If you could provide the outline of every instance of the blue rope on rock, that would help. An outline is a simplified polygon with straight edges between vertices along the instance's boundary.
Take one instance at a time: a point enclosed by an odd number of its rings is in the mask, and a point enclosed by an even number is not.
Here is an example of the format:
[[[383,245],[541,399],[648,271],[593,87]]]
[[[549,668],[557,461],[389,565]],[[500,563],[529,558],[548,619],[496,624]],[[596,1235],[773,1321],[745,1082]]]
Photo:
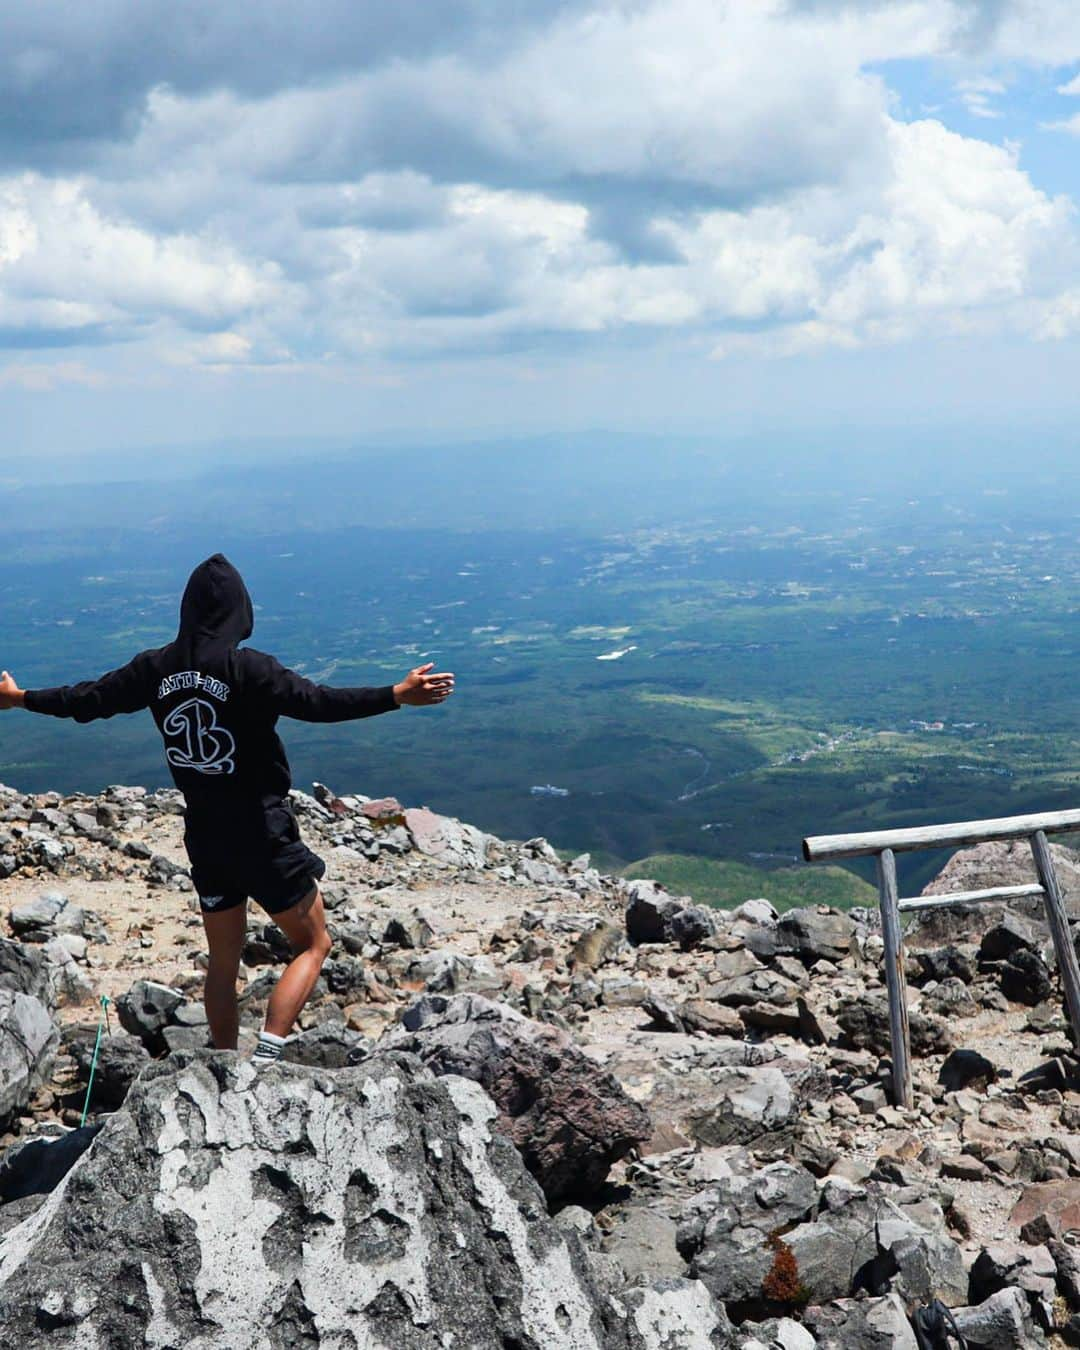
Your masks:
[[[85,1126],[92,1087],[98,1059],[103,1029],[108,1015],[107,1010],[110,999],[106,994],[100,997],[101,1009],[91,1064],[89,1077],[82,1115],[80,1122],[80,1128]]]

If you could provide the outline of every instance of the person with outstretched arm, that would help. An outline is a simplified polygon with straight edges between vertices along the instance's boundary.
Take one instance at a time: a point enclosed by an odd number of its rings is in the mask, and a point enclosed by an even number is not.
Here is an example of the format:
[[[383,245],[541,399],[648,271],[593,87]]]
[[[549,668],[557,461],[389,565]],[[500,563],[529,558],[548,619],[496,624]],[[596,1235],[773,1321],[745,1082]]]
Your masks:
[[[7,670],[0,677],[0,710],[16,708],[85,722],[149,708],[162,737],[172,777],[185,798],[184,839],[210,950],[204,1001],[214,1047],[235,1050],[238,1038],[237,977],[246,934],[246,902],[250,896],[274,919],[291,943],[295,954],[274,988],[253,1060],[259,1067],[276,1060],[319,975],[331,947],[318,883],[326,864],[302,842],[289,797],[291,775],[286,753],[274,726],[281,715],[311,722],[339,722],[390,712],[404,705],[424,706],[442,703],[454,690],[454,675],[421,664],[397,684],[380,687],[334,687],[314,683],[257,649],[239,645],[253,634],[253,606],[241,575],[222,553],[216,553],[194,568],[183,594],[177,638],[163,647],[138,653],[130,662],[96,680],[48,689],[21,690]]]

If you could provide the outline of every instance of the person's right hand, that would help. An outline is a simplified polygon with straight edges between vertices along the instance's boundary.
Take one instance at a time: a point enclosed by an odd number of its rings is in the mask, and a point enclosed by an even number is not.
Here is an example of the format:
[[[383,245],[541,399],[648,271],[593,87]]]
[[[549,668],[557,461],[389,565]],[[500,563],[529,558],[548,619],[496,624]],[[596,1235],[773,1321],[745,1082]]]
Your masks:
[[[411,670],[404,680],[394,686],[395,701],[400,705],[425,706],[440,703],[452,694],[454,686],[454,675],[450,672],[432,673],[434,663],[428,663]]]
[[[0,711],[22,706],[23,698],[23,692],[8,671],[4,670],[0,674]]]

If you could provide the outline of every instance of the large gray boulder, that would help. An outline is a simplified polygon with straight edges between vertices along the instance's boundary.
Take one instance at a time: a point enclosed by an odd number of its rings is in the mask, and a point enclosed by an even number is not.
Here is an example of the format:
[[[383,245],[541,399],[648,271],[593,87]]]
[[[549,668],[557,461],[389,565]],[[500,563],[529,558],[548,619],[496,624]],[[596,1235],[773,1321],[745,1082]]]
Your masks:
[[[693,1106],[687,1114],[686,1123],[692,1138],[706,1146],[753,1142],[764,1136],[787,1130],[797,1124],[801,1111],[801,1102],[797,1090],[779,1068],[767,1065],[759,1067],[729,1067],[716,1069],[711,1078],[709,1096]]]
[[[809,966],[822,959],[838,962],[852,951],[855,933],[855,924],[848,914],[823,906],[789,909],[780,918],[776,926],[777,951],[794,955]]]
[[[897,1293],[866,1299],[843,1299],[826,1306],[809,1308],[805,1315],[806,1322],[815,1337],[818,1350],[918,1350],[917,1340],[907,1317],[903,1303]]]
[[[34,1215],[9,1231],[0,1246],[0,1323],[19,1350],[91,1347],[203,1350],[324,1346],[392,1346],[401,1350],[504,1350],[509,1345],[560,1350],[659,1350],[673,1344],[711,1350],[727,1344],[727,1319],[698,1282],[630,1290],[625,1303],[599,1294],[577,1238],[551,1223],[540,1192],[511,1145],[493,1128],[496,1108],[478,1085],[456,1076],[434,1079],[413,1057],[390,1054],[334,1072],[284,1064],[258,1072],[231,1052],[182,1053],[149,1067],[82,1157]],[[667,1329],[686,1328],[685,1339],[673,1342]]]
[[[690,1274],[702,1280],[717,1299],[727,1303],[750,1304],[767,1301],[763,1286],[775,1261],[775,1252],[767,1240],[772,1232],[781,1231],[807,1218],[817,1203],[818,1189],[813,1177],[805,1168],[779,1161],[750,1174],[726,1177],[697,1201],[694,1212],[685,1218],[678,1231],[679,1248],[689,1263]]]
[[[731,1326],[723,1306],[716,1303],[700,1281],[669,1277],[626,1289],[620,1296],[619,1305],[625,1311],[628,1323],[621,1333],[642,1350],[722,1350],[731,1344]],[[569,1349],[573,1342],[563,1341],[552,1345]]]
[[[521,1151],[524,1161],[551,1203],[582,1203],[593,1196],[605,1180],[611,1166],[652,1134],[648,1113],[625,1093],[619,1082],[576,1047],[566,1033],[550,1025],[532,1021],[506,1005],[472,994],[451,996],[425,995],[404,1013],[400,1027],[384,1035],[378,1045],[416,1053],[436,1074],[457,1074],[479,1083],[497,1104],[499,1127]]]
[[[956,852],[943,869],[923,891],[924,896],[1031,883],[1034,877],[1031,848],[1026,840],[990,842]],[[1040,935],[1048,939],[1043,902],[1037,898],[977,905],[955,910],[939,909],[921,911],[912,916],[911,946],[939,946],[958,941],[975,940],[1009,913],[1022,914],[1034,922]],[[1072,918],[1080,917],[1080,857],[1074,849],[1052,842],[1050,848],[1068,912]]]
[[[926,1303],[937,1297],[951,1307],[966,1302],[968,1286],[961,1251],[949,1235],[941,1209],[929,1199],[905,1208],[882,1195],[854,1190],[830,1197],[831,1208],[783,1235],[795,1259],[800,1279],[816,1303],[847,1297],[863,1290],[875,1294],[898,1293],[909,1302]]]
[[[625,912],[626,936],[632,944],[673,942],[688,951],[717,932],[718,922],[715,912],[703,906],[695,905],[689,897],[672,897],[655,880],[631,880],[627,887],[628,900]]]
[[[59,1038],[59,1032],[48,1010],[40,1000],[28,994],[0,988],[0,1128],[5,1127],[16,1113],[24,1107],[50,1070]]]
[[[163,1033],[167,1027],[175,1024],[178,1011],[185,1002],[183,995],[170,987],[157,982],[139,979],[135,981],[127,992],[116,999],[116,1007],[122,1027],[130,1034],[139,1038],[152,1055],[163,1053],[168,1047]]]
[[[0,988],[31,995],[47,1006],[51,1005],[54,997],[49,964],[41,949],[10,939],[0,939]]]
[[[1037,1350],[1047,1344],[1041,1329],[1034,1323],[1028,1301],[1022,1289],[1010,1287],[1001,1290],[977,1305],[955,1309],[954,1314],[957,1326],[969,1346],[987,1350]]]

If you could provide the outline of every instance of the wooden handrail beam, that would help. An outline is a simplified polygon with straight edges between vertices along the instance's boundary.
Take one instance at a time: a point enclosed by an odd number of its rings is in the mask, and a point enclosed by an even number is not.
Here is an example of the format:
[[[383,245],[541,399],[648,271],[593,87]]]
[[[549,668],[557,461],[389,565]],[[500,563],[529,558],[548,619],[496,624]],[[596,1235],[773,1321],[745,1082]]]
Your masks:
[[[900,899],[898,906],[899,912],[904,913],[939,908],[943,909],[970,904],[978,904],[1001,900],[1028,898],[1042,898],[1046,893],[1040,884],[1032,884],[992,888],[973,891],[948,893],[943,895]]]
[[[998,840],[1030,837],[1040,831],[1047,834],[1080,831],[1080,809],[941,825],[810,837],[803,840],[803,855],[807,861],[823,861],[878,854],[887,849],[894,853],[929,848],[951,848]]]

